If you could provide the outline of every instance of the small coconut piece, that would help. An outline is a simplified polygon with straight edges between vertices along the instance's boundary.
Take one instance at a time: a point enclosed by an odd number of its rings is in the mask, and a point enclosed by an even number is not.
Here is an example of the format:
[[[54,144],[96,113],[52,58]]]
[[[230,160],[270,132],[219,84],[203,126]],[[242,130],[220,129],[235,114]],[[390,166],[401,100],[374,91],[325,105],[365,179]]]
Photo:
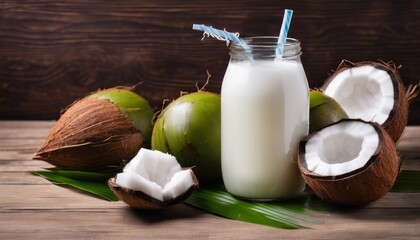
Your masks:
[[[148,210],[159,209],[179,203],[183,201],[191,195],[198,186],[198,182],[194,174],[191,169],[182,169],[174,156],[157,151],[150,150],[142,148],[134,158],[127,164],[122,173],[117,174],[116,178],[111,178],[108,182],[110,189],[123,201],[133,208],[146,209]]]
[[[396,150],[395,144],[388,134],[379,124],[360,120],[344,119],[306,137],[300,142],[298,158],[298,162],[299,168],[306,182],[318,196],[332,203],[343,205],[366,205],[382,197],[390,190],[394,183],[400,169],[401,162]]]
[[[334,73],[329,77],[321,88],[325,94],[335,99],[343,108],[350,118],[356,119],[359,118],[368,121],[377,122],[385,128],[395,142],[400,138],[407,123],[408,119],[408,104],[405,90],[398,72],[398,68],[393,63],[377,62],[366,62],[352,63],[348,61],[343,61]]]

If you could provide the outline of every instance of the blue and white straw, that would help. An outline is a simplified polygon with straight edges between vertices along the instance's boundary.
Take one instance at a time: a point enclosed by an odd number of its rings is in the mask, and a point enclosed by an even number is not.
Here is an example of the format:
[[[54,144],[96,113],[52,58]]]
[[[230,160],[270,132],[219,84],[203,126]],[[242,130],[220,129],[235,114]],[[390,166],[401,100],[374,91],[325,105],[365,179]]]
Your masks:
[[[223,30],[216,29],[210,26],[210,27],[200,24],[193,24],[193,29],[202,31],[209,36],[211,36],[219,40],[226,41],[227,41],[228,44],[230,40],[238,44],[241,44],[246,45],[246,43],[240,38],[238,33],[233,33]]]
[[[278,45],[276,51],[276,58],[281,59],[283,54],[284,46],[286,42],[288,31],[290,26],[291,20],[293,14],[293,10],[287,9],[285,9],[283,20],[279,36],[278,41]]]
[[[226,41],[227,45],[229,45],[230,41],[232,41],[242,46],[242,47],[245,51],[245,53],[250,62],[253,63],[254,61],[252,55],[251,50],[243,39],[239,38],[239,33],[234,33],[223,30],[216,29],[210,26],[210,27],[200,24],[193,24],[193,29],[196,30],[204,31],[203,38],[210,36],[215,38],[219,40]]]

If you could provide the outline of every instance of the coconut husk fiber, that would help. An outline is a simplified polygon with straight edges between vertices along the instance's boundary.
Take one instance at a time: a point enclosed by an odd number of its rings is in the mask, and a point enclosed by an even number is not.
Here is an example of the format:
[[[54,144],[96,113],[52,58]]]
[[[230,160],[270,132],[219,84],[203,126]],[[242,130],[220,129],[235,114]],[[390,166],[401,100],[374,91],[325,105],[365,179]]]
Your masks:
[[[139,131],[135,128],[132,122],[125,113],[112,103],[106,100],[100,99],[83,99],[76,102],[68,108],[53,127],[46,138],[41,144],[33,158],[43,160],[56,166],[63,169],[76,170],[92,170],[101,169],[110,166],[120,166],[124,160],[130,161],[139,150],[143,142],[143,137]]]

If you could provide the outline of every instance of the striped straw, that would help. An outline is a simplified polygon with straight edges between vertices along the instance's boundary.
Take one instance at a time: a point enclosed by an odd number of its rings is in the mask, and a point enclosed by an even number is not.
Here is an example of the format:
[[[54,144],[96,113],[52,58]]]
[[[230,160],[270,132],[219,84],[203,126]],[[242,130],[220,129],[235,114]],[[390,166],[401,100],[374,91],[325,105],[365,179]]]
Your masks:
[[[210,36],[211,36],[219,40],[228,41],[232,41],[238,44],[245,44],[243,45],[247,44],[240,38],[239,37],[237,33],[233,33],[223,30],[216,29],[210,26],[210,27],[200,24],[193,24],[193,29],[195,30],[199,30],[204,32]]]
[[[293,14],[293,10],[287,9],[285,9],[283,20],[279,36],[278,41],[278,45],[276,51],[276,58],[282,58],[284,48],[284,44],[286,43],[287,36],[291,21],[292,16]]]
[[[195,30],[199,30],[204,32],[204,36],[203,38],[207,36],[211,36],[219,40],[226,41],[228,45],[231,40],[237,44],[240,44],[245,51],[245,53],[247,57],[251,63],[255,63],[254,62],[252,55],[251,50],[247,45],[243,39],[239,38],[239,33],[233,33],[223,30],[216,29],[210,26],[210,27],[200,24],[193,24],[193,29]]]

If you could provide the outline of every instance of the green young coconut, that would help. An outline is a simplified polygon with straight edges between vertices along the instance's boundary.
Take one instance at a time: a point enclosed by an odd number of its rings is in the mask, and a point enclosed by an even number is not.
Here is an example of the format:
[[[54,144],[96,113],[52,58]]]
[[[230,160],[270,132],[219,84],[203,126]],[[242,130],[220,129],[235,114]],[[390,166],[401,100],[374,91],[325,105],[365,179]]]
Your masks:
[[[165,108],[158,118],[153,129],[152,138],[152,149],[173,154],[177,159],[182,167],[192,167],[200,183],[215,183],[221,181],[221,103],[220,96],[207,92],[196,92],[182,96],[174,101]]]
[[[342,119],[347,119],[348,117],[346,113],[340,105],[332,98],[317,90],[310,90],[310,120],[309,133],[313,132],[318,131],[323,128]]]
[[[152,129],[152,122],[151,120],[154,114],[153,110],[145,99],[139,95],[129,90],[120,88],[111,88],[100,91],[93,93],[85,98],[92,99],[103,99],[107,100],[111,102],[121,109],[133,122],[134,126],[140,131],[146,143],[150,141]]]

